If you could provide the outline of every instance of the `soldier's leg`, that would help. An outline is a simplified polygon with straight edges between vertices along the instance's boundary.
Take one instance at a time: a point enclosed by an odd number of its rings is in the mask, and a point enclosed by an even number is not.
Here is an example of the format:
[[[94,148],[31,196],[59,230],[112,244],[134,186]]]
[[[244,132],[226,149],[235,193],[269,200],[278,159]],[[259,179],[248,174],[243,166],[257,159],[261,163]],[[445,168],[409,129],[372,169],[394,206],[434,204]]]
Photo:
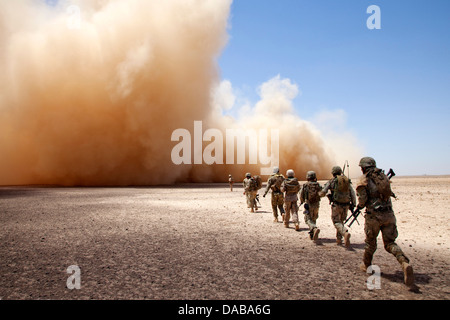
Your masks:
[[[396,243],[395,241],[398,236],[398,231],[397,229],[395,216],[393,214],[385,219],[383,220],[384,224],[380,227],[385,250],[390,253],[394,255],[400,264],[404,262],[409,263],[409,260],[405,255],[401,249]]]
[[[401,266],[403,270],[404,276],[404,283],[409,286],[413,285],[414,281],[414,276],[413,269],[408,258],[405,255],[399,246],[395,242],[396,237],[397,239],[398,234],[395,217],[393,212],[389,212],[382,215],[386,218],[382,220],[384,223],[381,227],[382,236],[385,250],[390,253],[394,255]]]
[[[273,193],[272,192],[271,198],[271,202],[274,219],[274,222],[278,222],[278,216],[277,207],[278,203],[277,194]]]
[[[373,256],[377,248],[377,237],[380,231],[380,224],[374,213],[368,213],[365,217],[365,224],[364,228],[365,236],[365,249],[363,257],[363,263],[362,270],[366,269],[372,264]]]
[[[298,210],[299,210],[298,206],[297,201],[294,201],[292,205],[292,216],[296,231],[299,231],[300,228],[299,227]]]
[[[286,201],[285,204],[285,211],[284,222],[284,226],[287,228],[289,225],[289,223],[291,211],[292,202],[290,201]]]
[[[336,229],[336,235],[337,243],[340,244],[342,243],[342,238],[345,234],[347,229],[345,227],[342,220],[343,212],[344,208],[338,205],[333,204],[332,207],[332,221]]]
[[[283,207],[284,203],[284,197],[282,193],[278,193],[277,196],[277,204],[279,211],[280,209],[280,214],[284,214],[285,212]]]
[[[256,201],[257,191],[253,191],[251,192],[252,198],[252,207],[256,212],[257,208],[257,203]]]

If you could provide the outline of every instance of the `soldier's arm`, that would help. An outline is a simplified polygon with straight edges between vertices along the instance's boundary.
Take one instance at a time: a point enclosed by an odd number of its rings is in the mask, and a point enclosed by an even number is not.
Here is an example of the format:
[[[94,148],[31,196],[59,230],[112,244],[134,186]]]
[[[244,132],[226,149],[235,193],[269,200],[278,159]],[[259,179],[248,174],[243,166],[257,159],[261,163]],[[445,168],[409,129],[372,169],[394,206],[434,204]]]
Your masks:
[[[300,200],[301,204],[305,202],[305,188],[306,184],[305,184],[301,187],[300,194]]]
[[[354,205],[356,205],[357,201],[356,203],[356,197],[355,192],[352,186],[350,184],[350,191],[351,199],[351,203]]]
[[[269,191],[271,186],[273,183],[272,178],[269,178],[267,182],[266,188],[263,196],[265,196],[268,192]]]
[[[368,197],[367,191],[364,185],[359,185],[356,189],[356,190],[358,201],[357,207],[360,209],[364,208],[366,205],[366,204]]]
[[[285,192],[285,180],[284,180],[281,185],[280,188],[281,192]]]
[[[324,186],[320,192],[319,190],[319,195],[320,197],[324,197],[327,193],[330,188],[331,184],[331,180],[327,182]]]

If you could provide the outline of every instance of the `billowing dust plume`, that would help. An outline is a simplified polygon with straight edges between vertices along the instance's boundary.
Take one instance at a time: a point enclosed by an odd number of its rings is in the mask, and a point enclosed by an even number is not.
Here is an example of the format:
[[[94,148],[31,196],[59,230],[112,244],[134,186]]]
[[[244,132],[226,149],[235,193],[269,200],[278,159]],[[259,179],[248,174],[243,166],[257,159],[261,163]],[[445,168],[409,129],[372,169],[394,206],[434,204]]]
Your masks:
[[[238,118],[227,117],[215,106],[211,96],[220,81],[217,59],[227,42],[227,29],[231,0],[140,0],[105,0],[53,1],[56,5],[34,0],[0,1],[0,185],[23,184],[92,185],[150,185],[180,182],[210,182],[227,181],[229,172],[239,181],[247,170],[258,175],[259,166],[216,164],[212,165],[172,164],[171,152],[176,143],[171,140],[172,132],[178,128],[192,129],[194,121],[203,121],[203,127],[223,130],[240,127],[259,128],[276,128],[280,130],[280,166],[283,173],[291,167],[302,180],[307,170],[315,170],[321,178],[328,177],[331,167],[338,158],[316,127],[295,115],[291,102],[292,98],[288,81],[276,78],[260,87],[261,101],[255,105],[243,110]]]

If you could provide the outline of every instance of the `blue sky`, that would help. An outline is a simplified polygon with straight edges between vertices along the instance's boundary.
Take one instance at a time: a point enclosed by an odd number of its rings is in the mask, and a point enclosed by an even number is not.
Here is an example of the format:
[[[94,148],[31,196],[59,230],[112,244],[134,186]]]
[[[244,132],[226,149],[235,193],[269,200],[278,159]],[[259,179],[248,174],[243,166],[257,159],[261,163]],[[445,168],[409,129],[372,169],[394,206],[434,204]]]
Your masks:
[[[250,100],[258,101],[257,89],[262,83],[278,75],[297,84],[301,92],[294,100],[295,110],[303,119],[313,119],[318,112],[325,110],[344,110],[347,116],[347,127],[358,139],[367,154],[375,158],[379,166],[385,169],[393,168],[398,175],[450,174],[450,132],[449,128],[450,90],[450,0],[397,0],[393,1],[335,0],[234,0],[231,11],[229,35],[229,42],[219,59],[222,78],[227,80]],[[378,5],[381,11],[381,30],[369,30],[365,24],[370,15],[366,11],[370,5]]]

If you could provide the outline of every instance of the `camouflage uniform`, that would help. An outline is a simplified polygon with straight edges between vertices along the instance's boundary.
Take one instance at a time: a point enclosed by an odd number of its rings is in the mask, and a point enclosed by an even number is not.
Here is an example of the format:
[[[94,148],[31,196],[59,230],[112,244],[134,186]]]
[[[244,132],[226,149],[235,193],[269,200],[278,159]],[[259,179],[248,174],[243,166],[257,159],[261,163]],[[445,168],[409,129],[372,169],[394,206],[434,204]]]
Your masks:
[[[320,199],[319,192],[322,188],[320,184],[316,181],[307,181],[302,187],[300,194],[300,202],[308,204],[308,211],[305,207],[304,215],[305,223],[308,225],[309,229],[310,238],[313,239],[314,234],[317,241],[318,232],[321,230],[318,230],[316,223],[318,216],[320,204]],[[313,192],[315,194],[309,194]],[[309,199],[315,199],[311,201]]]
[[[234,181],[233,177],[231,175],[230,173],[229,177],[229,181],[228,179],[230,187],[230,191],[233,191],[233,187]]]
[[[401,249],[395,242],[398,235],[395,216],[392,208],[391,195],[383,195],[373,178],[374,175],[380,174],[381,170],[373,166],[363,169],[363,176],[357,187],[358,205],[358,209],[366,208],[365,221],[365,225],[364,229],[366,237],[365,242],[365,250],[363,258],[363,264],[362,268],[366,268],[372,264],[373,256],[377,248],[377,236],[381,230],[385,250],[395,256],[398,262],[402,265],[405,276],[405,283],[411,285],[413,281],[413,273],[412,269],[409,265],[409,260],[405,255]],[[372,158],[368,158],[373,160],[373,165],[375,162]],[[389,182],[384,183],[389,185]]]
[[[292,175],[288,174],[287,173],[288,177],[283,181],[281,188],[281,192],[285,192],[284,202],[285,208],[284,225],[287,229],[289,226],[289,221],[292,213],[292,218],[295,225],[295,228],[298,232],[299,228],[298,212],[299,208],[297,203],[298,199],[297,195],[300,190],[300,185],[297,179],[293,176],[293,172]],[[294,187],[289,187],[290,184]]]
[[[284,202],[284,196],[279,187],[277,187],[276,183],[278,179],[285,179],[283,175],[278,173],[273,173],[269,179],[268,179],[266,188],[263,197],[265,197],[269,190],[272,190],[271,200],[272,210],[273,210],[274,222],[278,222],[278,211],[279,209],[281,215],[282,215],[286,214],[283,208]]]
[[[251,208],[251,212],[253,212],[257,209],[257,205],[256,200],[257,190],[252,190],[251,185],[252,185],[252,181],[254,181],[252,177],[247,177],[243,180],[244,194],[246,195],[247,203],[248,208]]]
[[[356,197],[355,192],[350,182],[348,189],[348,197],[349,201],[342,202],[336,201],[333,197],[336,190],[338,186],[338,177],[342,172],[341,170],[340,173],[334,174],[337,172],[333,172],[334,178],[328,181],[325,185],[320,193],[321,196],[325,196],[330,189],[331,193],[331,200],[332,216],[331,214],[332,221],[336,229],[336,238],[337,244],[342,244],[342,237],[346,238],[345,239],[345,243],[347,247],[350,245],[349,238],[350,238],[350,234],[344,224],[347,217],[350,205],[354,206],[356,202]]]

